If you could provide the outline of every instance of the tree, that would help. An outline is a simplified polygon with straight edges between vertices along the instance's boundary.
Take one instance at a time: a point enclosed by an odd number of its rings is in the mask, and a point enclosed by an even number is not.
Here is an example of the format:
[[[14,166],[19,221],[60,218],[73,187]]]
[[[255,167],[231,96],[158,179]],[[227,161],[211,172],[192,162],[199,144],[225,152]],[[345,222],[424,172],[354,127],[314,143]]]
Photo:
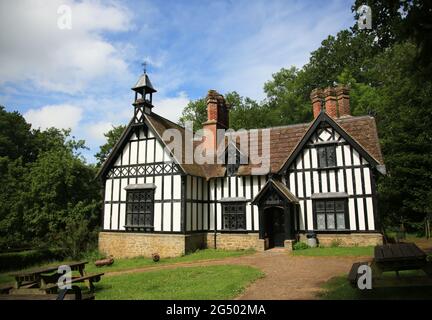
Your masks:
[[[63,148],[49,150],[39,155],[38,159],[29,166],[28,173],[25,178],[25,182],[28,187],[25,192],[24,215],[24,223],[27,239],[36,239],[40,241],[61,233],[71,221],[87,220],[92,228],[96,227],[98,220],[97,208],[101,205],[99,186],[94,180],[97,168],[88,165],[79,157],[74,154],[77,143],[68,141],[65,134]],[[77,206],[82,208],[79,216],[77,212]]]
[[[98,161],[97,163],[97,167],[100,167],[104,162],[112,150],[115,144],[119,141],[121,136],[125,130],[127,126],[121,125],[117,126],[113,126],[111,130],[104,134],[104,135],[107,139],[107,141],[104,145],[100,146],[100,150],[99,151],[95,156],[95,157]]]
[[[204,97],[200,99],[194,100],[189,101],[188,105],[184,109],[182,112],[182,116],[180,117],[179,122],[181,125],[185,126],[186,122],[193,122],[193,127],[194,131],[198,130],[198,129],[202,128],[202,124],[207,120],[207,107],[206,102]]]
[[[430,107],[432,103],[432,81],[420,80],[417,76],[415,64],[417,59],[416,46],[411,43],[407,42],[395,45],[377,56],[371,63],[369,77],[381,85],[374,87],[375,93],[374,103],[370,106],[376,116],[384,155],[389,174],[380,181],[379,188],[383,204],[383,212],[393,224],[403,219],[411,223],[420,223],[430,211],[430,206],[427,202],[432,192],[432,177],[430,169],[432,165],[432,111]]]
[[[18,112],[8,112],[0,108],[0,179],[0,249],[11,248],[35,247],[45,245],[58,236],[64,236],[65,230],[69,230],[78,223],[86,223],[78,229],[83,232],[85,226],[90,235],[98,227],[101,208],[101,198],[98,184],[94,181],[96,172],[95,166],[87,164],[79,153],[85,146],[85,142],[70,136],[70,130],[60,130],[53,128],[45,130],[31,130],[31,127]]]
[[[242,97],[236,91],[226,93],[225,96],[226,103],[230,110],[230,128],[237,130],[238,129],[244,129],[259,128],[268,126],[275,122],[272,118],[273,114],[267,105],[262,105],[247,97]],[[179,123],[184,126],[187,121],[193,121],[193,127],[195,131],[202,128],[202,124],[207,120],[207,107],[205,98],[201,98],[193,101],[190,101],[187,107],[183,110],[182,115],[179,120]]]
[[[0,106],[0,157],[8,157],[11,159],[17,159],[22,156],[24,162],[34,160],[35,156],[32,144],[32,135],[30,130],[31,126],[25,120],[18,112],[7,112],[3,106]]]
[[[429,76],[432,69],[432,2],[429,0],[412,0],[408,1],[404,0],[356,0],[351,10],[355,12],[359,6],[365,3],[372,9],[372,30],[359,30],[355,25],[353,29],[357,34],[367,33],[375,37],[377,44],[384,49],[392,46],[396,43],[402,43],[406,41],[413,41],[416,46],[416,61],[423,68],[422,76]]]

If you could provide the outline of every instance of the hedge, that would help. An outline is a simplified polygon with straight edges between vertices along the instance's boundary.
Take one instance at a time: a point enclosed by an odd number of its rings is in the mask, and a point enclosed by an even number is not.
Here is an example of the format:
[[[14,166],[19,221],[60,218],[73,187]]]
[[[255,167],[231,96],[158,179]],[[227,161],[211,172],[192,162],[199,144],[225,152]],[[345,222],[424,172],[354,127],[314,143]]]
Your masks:
[[[32,266],[46,262],[56,260],[60,260],[64,258],[64,256],[61,249],[40,249],[38,250],[30,250],[18,252],[0,253],[0,271],[4,271],[17,270]]]

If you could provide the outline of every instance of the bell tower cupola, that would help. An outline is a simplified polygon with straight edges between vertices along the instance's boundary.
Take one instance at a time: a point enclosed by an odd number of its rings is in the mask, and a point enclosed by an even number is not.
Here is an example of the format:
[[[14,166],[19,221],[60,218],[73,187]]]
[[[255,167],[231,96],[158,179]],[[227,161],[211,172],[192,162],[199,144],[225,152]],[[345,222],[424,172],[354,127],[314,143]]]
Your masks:
[[[144,63],[144,73],[140,77],[135,85],[132,89],[135,93],[135,100],[133,104],[134,108],[134,123],[144,123],[144,114],[150,114],[153,107],[152,102],[152,97],[153,93],[158,92],[154,88],[147,74],[146,69],[146,63]]]

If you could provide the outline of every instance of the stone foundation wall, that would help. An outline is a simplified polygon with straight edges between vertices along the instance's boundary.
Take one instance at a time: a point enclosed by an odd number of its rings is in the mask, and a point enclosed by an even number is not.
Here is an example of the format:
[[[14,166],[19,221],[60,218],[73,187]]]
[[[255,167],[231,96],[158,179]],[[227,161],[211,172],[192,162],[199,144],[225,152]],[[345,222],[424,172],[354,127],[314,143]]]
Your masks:
[[[241,233],[216,233],[216,248],[220,249],[229,250],[254,249],[258,251],[264,251],[264,239],[259,239],[259,235],[256,233],[247,234]],[[207,233],[207,248],[215,248],[215,237],[214,233]]]
[[[184,255],[186,252],[185,239],[185,235],[169,234],[128,233],[109,232],[99,232],[99,251],[107,255],[111,255],[117,258],[125,258],[143,256],[150,257],[152,253],[157,253],[162,257],[172,257]]]
[[[99,250],[106,255],[111,255],[117,258],[125,258],[141,256],[149,257],[154,253],[158,253],[162,257],[173,257],[180,256],[198,249],[211,248],[215,248],[215,233],[175,234],[126,233],[112,232],[99,232]],[[237,250],[253,248],[258,251],[265,251],[265,239],[259,239],[258,233],[216,233],[216,248],[227,250]],[[341,246],[371,246],[382,244],[382,235],[378,233],[355,233],[351,234],[317,234],[319,246],[331,246],[335,243]],[[286,241],[285,246],[287,250],[291,250],[292,246],[292,241]],[[306,235],[301,235],[300,240],[306,242]]]
[[[327,247],[337,244],[341,246],[369,246],[382,245],[383,241],[382,234],[378,233],[354,233],[350,234],[317,234],[318,243],[320,246]],[[307,242],[306,236],[303,234],[300,235],[300,241]]]

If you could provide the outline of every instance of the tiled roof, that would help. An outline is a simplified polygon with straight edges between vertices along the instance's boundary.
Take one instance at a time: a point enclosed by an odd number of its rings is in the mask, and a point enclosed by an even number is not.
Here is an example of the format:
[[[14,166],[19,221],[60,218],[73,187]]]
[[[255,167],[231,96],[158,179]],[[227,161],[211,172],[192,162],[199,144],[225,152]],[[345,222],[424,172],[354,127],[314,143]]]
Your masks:
[[[270,173],[278,173],[301,140],[313,122],[307,123],[269,128],[270,132],[270,153],[262,155],[270,159]],[[362,147],[370,156],[376,160],[378,164],[383,164],[383,159],[379,142],[375,119],[370,116],[362,116],[356,117],[351,116],[342,118],[335,119],[336,123]],[[207,179],[215,177],[220,177],[225,175],[225,166],[218,164],[195,164],[181,164],[181,166],[186,173],[196,176],[206,177]],[[164,130],[172,128],[179,129],[183,139],[185,129],[178,125],[154,113],[150,115],[145,115],[161,138]],[[257,129],[258,133],[258,138],[253,136],[250,140],[250,150],[257,150],[260,157],[262,153],[261,136],[263,129]],[[238,175],[250,175],[253,165],[249,164],[239,166]],[[181,156],[183,156],[182,163],[184,163],[184,151]],[[195,147],[201,142],[194,142]],[[171,141],[164,141],[167,143]]]

